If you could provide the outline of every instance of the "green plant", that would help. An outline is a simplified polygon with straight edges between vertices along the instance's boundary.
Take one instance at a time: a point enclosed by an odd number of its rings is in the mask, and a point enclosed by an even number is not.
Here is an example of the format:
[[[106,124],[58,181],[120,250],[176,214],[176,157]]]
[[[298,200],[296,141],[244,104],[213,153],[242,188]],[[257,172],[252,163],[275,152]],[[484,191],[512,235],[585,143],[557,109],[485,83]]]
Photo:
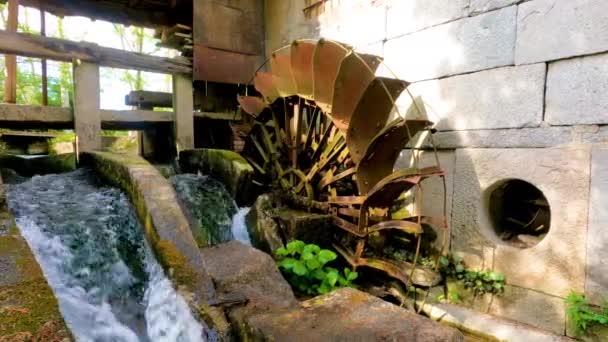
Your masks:
[[[565,301],[567,308],[567,314],[575,329],[576,334],[586,333],[589,328],[594,325],[608,325],[608,304],[599,309],[593,309],[583,294],[572,292],[566,297]]]
[[[459,293],[454,291],[448,291],[447,295],[447,299],[445,295],[446,294],[442,294],[437,297],[437,300],[441,302],[445,302],[453,304],[457,304],[463,302]]]
[[[279,267],[291,285],[301,292],[310,295],[324,294],[341,287],[352,286],[352,282],[359,274],[345,267],[342,274],[338,269],[325,265],[337,258],[337,254],[330,250],[322,249],[318,246],[314,244],[306,244],[300,240],[295,240],[288,243],[285,248],[279,248],[276,252]]]
[[[484,270],[478,271],[467,269],[463,263],[461,258],[457,256],[443,256],[439,258],[440,270],[443,275],[453,277],[464,284],[465,288],[471,289],[476,295],[479,295],[487,293],[498,294],[504,292],[505,278],[504,274],[488,270]]]

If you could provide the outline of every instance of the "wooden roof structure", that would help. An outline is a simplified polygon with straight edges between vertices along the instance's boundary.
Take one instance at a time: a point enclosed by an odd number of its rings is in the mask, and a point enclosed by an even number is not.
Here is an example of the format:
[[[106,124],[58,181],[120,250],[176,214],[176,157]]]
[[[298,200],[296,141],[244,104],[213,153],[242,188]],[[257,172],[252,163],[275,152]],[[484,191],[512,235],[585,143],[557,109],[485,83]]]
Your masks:
[[[47,12],[61,17],[68,16],[81,16],[90,18],[96,20],[102,20],[116,23],[153,28],[172,26],[178,23],[187,25],[191,25],[192,21],[192,6],[193,0],[80,0],[76,1],[72,0],[19,0],[20,5],[41,9]],[[0,0],[0,3],[5,3],[9,0]]]

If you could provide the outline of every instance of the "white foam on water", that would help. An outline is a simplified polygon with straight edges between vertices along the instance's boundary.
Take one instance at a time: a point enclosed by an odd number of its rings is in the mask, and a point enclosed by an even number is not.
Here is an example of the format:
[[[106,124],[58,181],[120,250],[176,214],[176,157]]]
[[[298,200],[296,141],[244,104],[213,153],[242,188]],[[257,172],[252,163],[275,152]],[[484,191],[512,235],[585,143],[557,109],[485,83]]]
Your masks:
[[[249,234],[247,228],[246,221],[245,219],[251,208],[246,207],[244,208],[240,208],[234,216],[233,215],[231,230],[235,240],[239,241],[246,245],[251,246],[251,242]]]
[[[165,275],[161,267],[156,261],[151,253],[146,253],[146,263],[147,270],[150,276],[149,283],[145,293],[145,299],[147,303],[145,314],[147,323],[147,332],[151,341],[166,342],[178,342],[203,341],[204,327],[194,319],[186,302],[183,297],[177,294],[170,281]]]
[[[75,338],[79,341],[88,342],[100,341],[139,342],[137,335],[125,325],[121,324],[112,312],[109,304],[104,302],[100,303],[92,303],[91,296],[85,289],[76,285],[62,269],[73,256],[63,244],[58,236],[52,237],[45,235],[34,222],[26,218],[18,218],[16,221],[23,236],[27,241],[42,269],[47,280],[54,291],[59,303],[61,313]]]

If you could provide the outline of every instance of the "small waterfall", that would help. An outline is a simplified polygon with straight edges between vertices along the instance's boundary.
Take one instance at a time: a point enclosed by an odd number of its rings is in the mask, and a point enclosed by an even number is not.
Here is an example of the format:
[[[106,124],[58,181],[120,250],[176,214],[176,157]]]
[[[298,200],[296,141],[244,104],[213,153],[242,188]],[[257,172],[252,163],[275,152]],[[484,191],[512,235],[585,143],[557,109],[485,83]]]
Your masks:
[[[240,208],[237,212],[233,217],[233,220],[231,229],[234,239],[243,243],[243,244],[251,246],[251,242],[249,234],[247,228],[245,219],[247,214],[248,214],[250,210],[249,206],[244,208]]]
[[[59,301],[60,310],[77,341],[115,341],[119,342],[142,341],[204,341],[207,329],[194,319],[185,300],[177,294],[155,258],[143,235],[143,230],[128,199],[119,190],[99,184],[90,171],[79,170],[70,173],[58,175],[37,176],[23,183],[9,186],[7,194],[9,207],[16,217],[19,228],[32,249]]]

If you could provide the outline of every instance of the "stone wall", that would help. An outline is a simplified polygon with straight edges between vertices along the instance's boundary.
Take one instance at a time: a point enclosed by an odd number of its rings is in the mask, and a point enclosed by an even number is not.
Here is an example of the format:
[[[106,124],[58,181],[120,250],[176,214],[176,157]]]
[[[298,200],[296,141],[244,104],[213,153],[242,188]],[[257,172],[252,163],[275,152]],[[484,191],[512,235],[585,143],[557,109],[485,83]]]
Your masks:
[[[425,104],[418,116],[425,116],[436,123],[435,140],[447,171],[452,253],[462,254],[473,267],[494,269],[506,273],[509,285],[507,293],[482,308],[487,312],[562,334],[567,330],[563,299],[571,291],[584,292],[593,303],[600,304],[608,295],[608,267],[602,262],[608,253],[608,184],[608,2],[603,0],[330,0],[303,11],[312,1],[265,0],[267,54],[297,38],[329,38],[351,44],[359,51],[383,56],[386,66],[379,68],[378,75],[396,77],[412,82],[408,90]],[[511,178],[523,179],[542,191],[551,207],[551,229],[545,238],[535,246],[524,249],[504,245],[492,238],[484,195],[493,184]],[[412,98],[406,93],[397,100],[398,108],[407,109]]]

